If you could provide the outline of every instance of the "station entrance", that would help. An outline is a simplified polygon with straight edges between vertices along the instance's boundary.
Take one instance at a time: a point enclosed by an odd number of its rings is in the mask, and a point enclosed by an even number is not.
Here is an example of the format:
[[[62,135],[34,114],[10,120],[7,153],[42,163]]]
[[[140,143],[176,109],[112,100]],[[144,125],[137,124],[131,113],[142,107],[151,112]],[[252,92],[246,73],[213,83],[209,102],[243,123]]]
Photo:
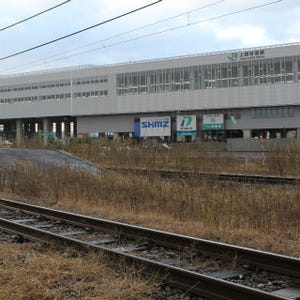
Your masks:
[[[46,118],[30,118],[24,119],[4,120],[0,120],[0,140],[6,140],[10,141],[17,140],[17,141],[33,139],[37,137],[46,136],[51,136],[55,138],[62,139],[73,137],[77,135],[76,127],[76,117],[65,116],[64,117]]]

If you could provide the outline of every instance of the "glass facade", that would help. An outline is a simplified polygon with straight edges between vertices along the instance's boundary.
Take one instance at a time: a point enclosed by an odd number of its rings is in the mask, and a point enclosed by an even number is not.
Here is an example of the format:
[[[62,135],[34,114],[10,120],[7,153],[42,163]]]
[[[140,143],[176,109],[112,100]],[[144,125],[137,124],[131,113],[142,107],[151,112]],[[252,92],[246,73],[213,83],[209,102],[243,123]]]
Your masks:
[[[272,118],[290,118],[295,116],[295,107],[289,106],[280,106],[278,107],[270,107],[254,108],[251,110],[251,114],[253,119]]]
[[[208,65],[201,65],[178,68],[172,68],[117,74],[117,95],[121,95],[147,93],[159,93],[190,90],[194,90],[212,88],[224,88],[242,86],[248,86],[268,84],[287,83],[296,81],[300,81],[300,56],[296,57],[283,57],[268,59],[262,59],[239,61]]]
[[[238,61],[238,56],[228,56],[228,62],[215,64],[198,65],[132,72],[120,73],[116,75],[116,92],[118,96],[125,95],[155,93],[164,93],[180,91],[222,88],[231,88],[243,86],[253,86],[262,85],[283,84],[300,81],[300,56],[292,56],[272,58],[266,59],[261,57],[266,54],[261,49],[256,58],[251,58],[256,52],[241,52]],[[107,96],[109,92],[106,84],[108,80],[107,76],[93,76],[81,78],[65,79],[44,82],[2,86],[0,88],[0,103],[8,103],[42,101],[55,99],[58,100],[72,97],[75,99],[90,98],[102,96]]]

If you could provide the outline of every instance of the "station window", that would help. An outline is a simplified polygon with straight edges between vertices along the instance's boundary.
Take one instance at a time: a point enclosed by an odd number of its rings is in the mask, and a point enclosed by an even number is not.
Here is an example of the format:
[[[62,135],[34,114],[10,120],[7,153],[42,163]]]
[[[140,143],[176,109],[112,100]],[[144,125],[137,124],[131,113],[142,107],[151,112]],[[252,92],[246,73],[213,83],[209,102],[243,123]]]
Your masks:
[[[270,107],[256,108],[252,109],[252,118],[256,119],[271,118],[291,118],[295,116],[295,108],[291,106],[283,106],[281,107]]]

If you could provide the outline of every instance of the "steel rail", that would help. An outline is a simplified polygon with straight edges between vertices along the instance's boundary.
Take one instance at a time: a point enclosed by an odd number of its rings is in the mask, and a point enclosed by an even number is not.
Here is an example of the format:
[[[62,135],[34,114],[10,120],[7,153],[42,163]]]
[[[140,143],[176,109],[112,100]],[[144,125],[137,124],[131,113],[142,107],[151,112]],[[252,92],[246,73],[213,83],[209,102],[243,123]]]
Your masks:
[[[6,199],[0,199],[0,205],[22,210],[41,215],[49,216],[56,219],[62,220],[66,220],[72,224],[88,226],[98,230],[100,230],[134,239],[146,240],[151,241],[159,245],[169,247],[174,249],[186,251],[188,253],[203,253],[210,256],[215,256],[224,258],[228,260],[238,260],[239,262],[252,264],[262,269],[271,271],[296,277],[300,277],[300,258],[291,257],[234,245],[217,242],[188,236],[127,224],[83,215],[65,212]]]
[[[153,174],[157,174],[162,177],[173,178],[171,177],[190,178],[207,178],[208,180],[227,181],[254,184],[288,184],[295,185],[300,183],[300,179],[293,177],[288,177],[265,175],[236,174],[232,173],[215,173],[209,172],[191,171],[185,170],[185,171],[165,169],[150,169],[152,170],[141,168],[124,168],[110,167],[106,167],[106,169],[114,171],[123,172],[130,172],[144,175]]]
[[[107,248],[96,245],[92,245],[88,243],[72,238],[53,233],[0,218],[0,228],[8,232],[19,234],[27,238],[44,242],[51,244],[55,244],[64,247],[74,247],[79,250],[86,251],[100,252],[121,260],[125,260],[134,265],[138,265],[142,266],[148,270],[157,270],[168,275],[167,283],[193,293],[213,299],[248,300],[260,299],[264,300],[289,299],[262,291],[208,276],[161,263],[129,254],[107,249]]]

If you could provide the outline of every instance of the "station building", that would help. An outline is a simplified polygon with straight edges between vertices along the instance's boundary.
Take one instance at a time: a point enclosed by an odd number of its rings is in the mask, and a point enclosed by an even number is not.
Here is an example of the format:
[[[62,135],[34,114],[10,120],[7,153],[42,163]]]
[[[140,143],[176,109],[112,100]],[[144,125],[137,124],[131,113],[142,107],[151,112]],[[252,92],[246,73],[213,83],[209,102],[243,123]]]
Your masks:
[[[169,141],[184,140],[216,140],[230,138],[243,138],[247,139],[259,137],[272,138],[300,137],[300,43],[277,45],[176,57],[134,62],[105,66],[92,65],[48,70],[3,76],[0,77],[0,137],[30,138],[40,132],[51,132],[60,138],[70,137],[87,133],[95,137],[101,135],[131,137],[159,136]]]

